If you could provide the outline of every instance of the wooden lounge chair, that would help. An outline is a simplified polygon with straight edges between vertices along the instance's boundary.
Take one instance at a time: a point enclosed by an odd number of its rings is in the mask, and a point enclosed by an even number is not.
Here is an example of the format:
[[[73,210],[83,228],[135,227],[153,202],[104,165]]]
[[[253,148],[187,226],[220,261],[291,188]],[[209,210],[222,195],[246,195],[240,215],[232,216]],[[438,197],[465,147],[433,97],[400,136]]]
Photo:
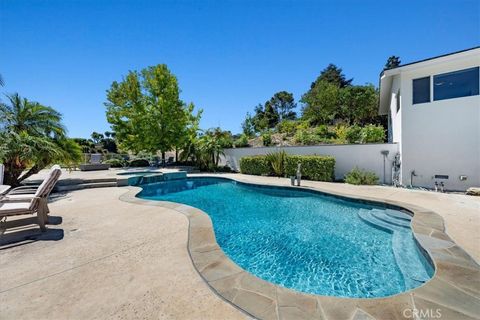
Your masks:
[[[61,169],[57,168],[54,168],[38,188],[36,192],[32,195],[22,195],[8,196],[8,195],[0,200],[0,220],[9,216],[32,214],[37,214],[38,219],[38,223],[42,232],[46,231],[45,223],[48,223],[48,208],[47,204],[49,195],[53,189],[61,174]]]
[[[5,194],[3,195],[4,197],[17,198],[22,198],[22,194],[24,199],[26,197],[28,198],[30,194],[30,198],[31,197],[35,194],[38,189],[39,185],[38,186],[34,185],[28,186],[22,186],[14,188],[10,190]],[[52,166],[50,171],[49,176],[53,170],[56,169],[60,169],[62,168],[58,165],[53,165],[55,166]]]

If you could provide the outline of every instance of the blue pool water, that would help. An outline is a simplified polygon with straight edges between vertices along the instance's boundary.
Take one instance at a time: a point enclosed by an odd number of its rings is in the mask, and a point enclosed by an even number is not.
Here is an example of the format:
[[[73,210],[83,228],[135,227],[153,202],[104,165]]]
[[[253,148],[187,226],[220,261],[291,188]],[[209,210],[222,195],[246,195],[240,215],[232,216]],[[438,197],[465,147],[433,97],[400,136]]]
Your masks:
[[[217,241],[227,256],[244,269],[261,278],[281,286],[308,293],[347,297],[381,297],[396,294],[420,285],[432,277],[433,269],[414,241],[409,224],[410,216],[403,212],[305,190],[249,185],[221,178],[191,178],[144,185],[139,197],[146,199],[168,201],[186,204],[201,209],[211,217]]]

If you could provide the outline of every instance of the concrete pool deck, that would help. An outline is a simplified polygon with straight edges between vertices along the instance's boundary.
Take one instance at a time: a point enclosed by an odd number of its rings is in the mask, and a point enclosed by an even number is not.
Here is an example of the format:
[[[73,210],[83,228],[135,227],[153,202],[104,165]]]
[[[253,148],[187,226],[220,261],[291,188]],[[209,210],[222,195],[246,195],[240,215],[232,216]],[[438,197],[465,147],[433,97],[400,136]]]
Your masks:
[[[177,205],[166,207],[125,202],[120,200],[140,189],[130,187],[82,190],[55,197],[50,206],[53,223],[46,234],[38,235],[36,225],[13,227],[2,238],[2,242],[11,242],[0,247],[0,314],[6,318],[76,319],[95,318],[238,319],[249,317],[225,301],[214,292],[196,270],[189,255],[189,222],[186,215],[192,212],[189,206]],[[236,288],[253,292],[264,292],[253,301],[246,295],[237,296],[238,301],[262,306],[260,317],[336,319],[366,319],[383,317],[410,318],[397,308],[443,308],[443,319],[475,319],[480,312],[479,287],[480,275],[476,269],[477,264],[463,268],[470,273],[465,277],[454,280],[450,292],[435,291],[417,296],[415,306],[409,299],[387,311],[378,305],[378,298],[360,305],[352,299],[327,298],[329,303],[319,303],[317,299],[296,299],[289,290],[270,292],[266,286],[255,286],[256,282],[248,281],[248,274],[235,274],[219,278],[214,272],[211,279],[227,289]],[[379,187],[360,187],[338,184],[303,181],[303,185],[323,191],[366,197],[382,198],[409,203],[435,211],[444,218],[447,234],[479,262],[480,199],[465,196]],[[224,174],[224,176],[251,183],[289,185],[289,179]],[[439,249],[439,254],[451,259],[446,268],[469,262],[461,249],[454,246],[447,249]],[[195,253],[210,252],[211,241],[205,240]],[[275,294],[274,314],[267,298]],[[10,226],[26,217],[22,216],[9,222]],[[27,238],[31,240],[18,241]],[[208,257],[205,262],[208,267]]]

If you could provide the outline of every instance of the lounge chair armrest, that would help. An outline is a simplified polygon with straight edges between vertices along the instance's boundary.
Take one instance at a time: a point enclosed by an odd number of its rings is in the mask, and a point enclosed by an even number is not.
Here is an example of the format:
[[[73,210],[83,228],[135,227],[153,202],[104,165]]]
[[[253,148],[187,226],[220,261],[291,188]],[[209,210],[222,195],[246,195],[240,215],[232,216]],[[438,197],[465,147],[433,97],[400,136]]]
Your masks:
[[[32,189],[37,189],[38,186],[18,186],[20,187],[16,187],[12,189],[10,190],[12,191],[17,190]]]
[[[8,194],[35,194],[37,190],[38,189],[25,189],[17,190],[13,190],[7,193]]]
[[[7,196],[0,197],[0,202],[30,202],[35,197],[19,197],[11,198],[6,195]]]

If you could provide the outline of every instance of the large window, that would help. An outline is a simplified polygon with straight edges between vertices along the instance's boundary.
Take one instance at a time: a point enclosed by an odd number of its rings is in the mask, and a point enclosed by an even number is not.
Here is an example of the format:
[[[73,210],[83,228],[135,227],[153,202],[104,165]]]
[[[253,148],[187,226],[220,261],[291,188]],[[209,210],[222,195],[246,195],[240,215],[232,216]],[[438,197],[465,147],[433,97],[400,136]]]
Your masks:
[[[414,79],[413,82],[413,104],[426,103],[430,102],[430,77],[423,77],[425,78]]]
[[[479,66],[474,68],[466,69],[458,71],[433,76],[434,86],[434,100],[441,100],[469,96],[479,95]]]

